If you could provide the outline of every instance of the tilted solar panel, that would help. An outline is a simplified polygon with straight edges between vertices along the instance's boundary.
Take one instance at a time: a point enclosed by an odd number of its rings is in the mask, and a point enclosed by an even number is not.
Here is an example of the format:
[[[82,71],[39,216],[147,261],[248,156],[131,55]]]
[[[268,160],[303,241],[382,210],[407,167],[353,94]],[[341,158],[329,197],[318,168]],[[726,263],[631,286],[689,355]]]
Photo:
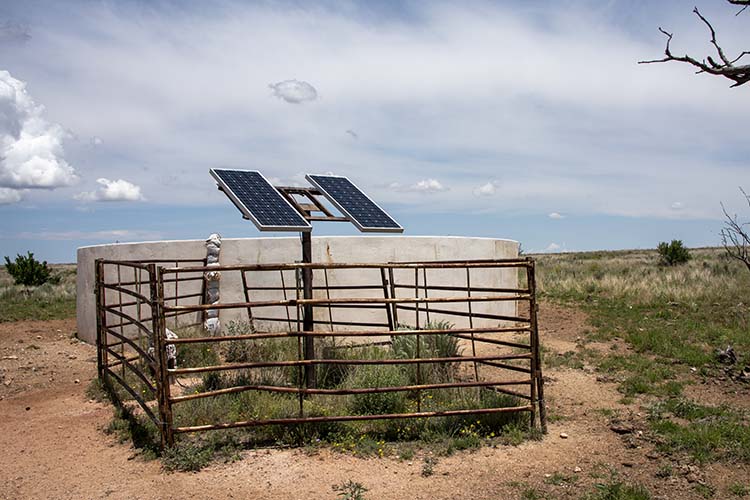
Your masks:
[[[312,227],[308,221],[270,184],[260,172],[248,170],[210,169],[210,173],[225,193],[240,211],[248,218],[262,231],[311,231]]]
[[[367,232],[403,232],[403,228],[382,209],[347,178],[340,176],[307,174],[306,179],[314,185],[337,209],[350,218],[360,231]]]

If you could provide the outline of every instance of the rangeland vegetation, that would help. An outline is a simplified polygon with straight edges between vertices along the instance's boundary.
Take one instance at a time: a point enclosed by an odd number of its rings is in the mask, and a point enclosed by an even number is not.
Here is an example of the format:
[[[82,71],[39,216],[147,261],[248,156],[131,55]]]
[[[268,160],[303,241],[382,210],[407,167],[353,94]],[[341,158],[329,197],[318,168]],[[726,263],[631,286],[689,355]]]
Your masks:
[[[43,284],[33,285],[16,284],[16,280],[10,274],[5,266],[0,267],[0,322],[27,320],[34,319],[38,320],[61,319],[75,316],[76,286],[76,274],[75,265],[58,264],[48,266],[49,275]]]
[[[621,408],[592,410],[615,424],[628,412],[641,414],[644,448],[656,450],[661,458],[653,461],[653,481],[671,481],[683,473],[681,468],[746,467],[750,462],[750,433],[748,407],[741,395],[747,393],[750,358],[750,312],[747,302],[750,274],[741,262],[727,257],[722,249],[691,249],[692,259],[680,266],[662,266],[657,251],[596,252],[537,256],[539,290],[543,301],[587,312],[588,324],[578,332],[575,347],[563,352],[547,346],[543,351],[545,372],[557,378],[564,370],[594,371],[598,380],[620,390]],[[517,445],[530,437],[523,417],[415,420],[360,424],[330,423],[292,427],[267,427],[248,430],[231,429],[184,437],[177,446],[160,454],[166,470],[197,470],[214,460],[232,461],[242,457],[244,448],[260,446],[292,446],[312,454],[341,452],[350,457],[389,457],[404,462],[417,462],[423,478],[439,476],[441,463],[448,455],[485,446]],[[604,465],[599,475],[558,470],[536,484],[518,482],[515,490],[520,498],[554,498],[565,490],[586,498],[651,498],[654,483],[628,479],[614,470],[618,464]],[[61,282],[33,288],[14,285],[11,278],[0,270],[2,321],[74,316],[74,269],[64,266],[52,266]],[[295,414],[297,401],[284,396],[247,392],[216,400],[211,406],[199,399],[174,406],[179,424],[208,422],[218,415],[241,419]],[[226,342],[218,352],[195,344],[180,345],[179,366],[210,364],[220,358],[236,362],[286,358],[298,346],[260,341]],[[305,402],[306,413],[323,415],[340,410],[352,413],[410,408],[417,403],[413,393],[351,395],[334,401],[322,394]],[[320,385],[333,388],[408,381],[415,377],[412,369],[351,369],[334,365],[320,368]],[[156,429],[120,408],[106,431],[139,447],[143,459],[159,455]],[[750,495],[750,482],[737,477],[722,485],[698,478],[690,487],[695,495],[717,498],[740,498]],[[465,389],[441,395],[424,390],[420,405],[445,404],[463,398],[462,405],[496,405],[483,390]],[[250,373],[202,374],[182,382],[182,392],[232,386]],[[338,483],[331,495],[367,498],[368,478],[352,476],[350,484]],[[355,356],[408,356],[413,346],[397,342],[381,348],[363,347]],[[295,383],[296,369],[274,367],[253,375],[270,381]],[[429,348],[442,354],[460,348],[448,337],[436,340]],[[456,375],[452,366],[426,372],[422,376],[441,381]],[[326,344],[327,358],[353,356],[352,350]],[[103,397],[95,382],[87,395],[91,400]],[[555,385],[548,388],[550,400],[554,401]],[[552,407],[551,420],[570,418],[556,415]]]
[[[680,266],[665,266],[655,251],[596,252],[539,256],[540,286],[544,298],[584,309],[589,315],[591,328],[581,334],[577,350],[549,356],[543,361],[547,365],[560,364],[577,368],[592,364],[603,378],[616,381],[624,403],[636,402],[647,410],[649,434],[659,450],[691,463],[721,462],[750,464],[750,428],[747,407],[733,405],[732,400],[710,405],[685,395],[690,386],[702,386],[719,395],[742,391],[750,381],[750,304],[748,300],[750,274],[741,262],[729,257],[724,249],[704,248],[690,251],[692,259]],[[604,352],[586,347],[593,342],[612,342],[610,350]]]
[[[324,446],[338,452],[359,456],[413,456],[414,449],[429,450],[438,456],[448,456],[457,451],[477,448],[485,444],[518,444],[529,436],[538,437],[534,431],[530,434],[527,413],[490,413],[474,415],[347,422],[325,422],[267,426],[213,431],[206,434],[180,435],[175,447],[165,454],[166,469],[195,470],[208,463],[212,457],[231,460],[242,449],[263,446],[301,446],[310,451]],[[310,395],[303,402],[305,416],[398,414],[418,412],[522,406],[517,398],[475,386],[448,389],[339,395],[322,394]],[[193,426],[224,422],[294,418],[298,416],[300,400],[296,394],[243,391],[181,402],[173,407],[175,426]],[[325,364],[318,367],[317,386],[322,389],[346,389],[446,383],[461,380],[459,363],[452,362],[443,364],[406,365],[390,364],[351,365],[341,364]],[[212,366],[222,362],[235,363],[282,361],[296,358],[299,346],[295,338],[285,338],[229,341],[219,348],[205,344],[179,344],[177,358],[182,367]],[[191,379],[183,378],[178,385],[182,395],[251,385],[295,387],[302,376],[302,369],[296,366],[281,366],[228,371],[209,371]],[[326,359],[339,360],[349,359],[370,360],[415,358],[416,342],[414,337],[397,337],[387,345],[349,345],[323,340],[317,347]],[[423,358],[458,357],[462,348],[457,339],[448,334],[426,336],[421,340],[420,354]],[[251,324],[234,322],[227,325],[227,335],[253,331]],[[200,330],[183,329],[179,333],[182,338],[203,335]],[[425,324],[426,329],[450,329],[450,324]],[[144,417],[138,424],[146,428],[153,426]],[[130,399],[126,393],[118,391],[118,398]],[[138,380],[130,380],[136,387]]]

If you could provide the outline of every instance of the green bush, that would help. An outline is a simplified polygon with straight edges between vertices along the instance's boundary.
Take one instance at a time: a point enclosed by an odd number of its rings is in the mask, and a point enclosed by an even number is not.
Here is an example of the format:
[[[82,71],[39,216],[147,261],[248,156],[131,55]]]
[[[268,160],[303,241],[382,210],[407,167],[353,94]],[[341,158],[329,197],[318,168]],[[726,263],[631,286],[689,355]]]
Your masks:
[[[408,384],[408,380],[402,369],[395,365],[365,365],[359,367],[350,374],[344,384],[345,387],[358,388],[375,388],[403,386]],[[406,410],[406,392],[365,393],[354,394],[351,400],[350,410],[353,414],[368,415],[400,413]]]
[[[23,256],[18,253],[14,262],[11,262],[8,256],[5,256],[5,266],[7,271],[14,279],[16,285],[35,286],[39,286],[51,280],[51,270],[48,266],[46,261],[40,263],[34,257],[32,252],[28,252],[27,256]]]
[[[688,248],[684,246],[682,240],[672,240],[669,244],[665,242],[660,242],[657,247],[660,258],[660,263],[664,265],[671,266],[688,262],[691,258]]]

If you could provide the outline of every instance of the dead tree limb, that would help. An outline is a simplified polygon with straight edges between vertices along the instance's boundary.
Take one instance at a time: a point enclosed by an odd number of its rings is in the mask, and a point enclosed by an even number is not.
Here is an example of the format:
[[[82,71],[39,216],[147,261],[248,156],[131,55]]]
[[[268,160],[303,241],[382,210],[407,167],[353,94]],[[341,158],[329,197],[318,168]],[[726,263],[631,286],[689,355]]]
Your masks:
[[[738,15],[741,13],[750,6],[750,0],[726,0],[731,4],[744,6],[735,14]]]
[[[730,60],[726,55],[723,49],[717,41],[715,30],[708,20],[702,15],[696,7],[692,10],[708,28],[711,34],[710,42],[716,50],[718,57],[718,61],[710,55],[701,61],[688,55],[676,56],[672,53],[670,45],[674,35],[659,27],[659,31],[667,37],[664,58],[652,60],[639,61],[639,64],[645,64],[675,61],[687,63],[699,69],[698,73],[707,73],[727,78],[735,82],[731,87],[737,87],[750,81],[750,65],[735,65],[744,56],[750,54],[750,51],[743,51],[736,57]],[[750,6],[750,0],[728,0],[731,4]]]
[[[750,222],[740,222],[736,214],[730,216],[722,202],[721,206],[725,217],[724,227],[720,233],[722,240],[722,244],[729,256],[742,262],[750,272],[750,233],[747,228],[750,226]],[[740,186],[740,190],[750,207],[750,196]]]

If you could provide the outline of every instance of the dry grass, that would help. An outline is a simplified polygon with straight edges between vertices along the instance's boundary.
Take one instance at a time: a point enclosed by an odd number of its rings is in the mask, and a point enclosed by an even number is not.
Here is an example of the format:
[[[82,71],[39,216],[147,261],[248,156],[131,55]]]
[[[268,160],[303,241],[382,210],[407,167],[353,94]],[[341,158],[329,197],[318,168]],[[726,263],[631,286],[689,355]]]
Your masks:
[[[53,269],[53,278],[60,278],[57,283],[49,282],[37,287],[30,287],[14,284],[14,280],[7,272],[4,267],[0,267],[0,322],[24,320],[31,319],[42,320],[67,318],[75,316],[76,290],[76,264],[57,264],[49,266]]]
[[[723,249],[715,248],[691,249],[693,259],[686,264],[674,266],[661,266],[656,250],[609,252],[600,252],[536,255],[540,271],[539,288],[542,294],[555,298],[580,300],[602,299],[626,299],[635,304],[645,304],[659,301],[691,303],[701,300],[718,300],[730,294],[741,297],[750,285],[750,274],[738,263],[727,257]]]

